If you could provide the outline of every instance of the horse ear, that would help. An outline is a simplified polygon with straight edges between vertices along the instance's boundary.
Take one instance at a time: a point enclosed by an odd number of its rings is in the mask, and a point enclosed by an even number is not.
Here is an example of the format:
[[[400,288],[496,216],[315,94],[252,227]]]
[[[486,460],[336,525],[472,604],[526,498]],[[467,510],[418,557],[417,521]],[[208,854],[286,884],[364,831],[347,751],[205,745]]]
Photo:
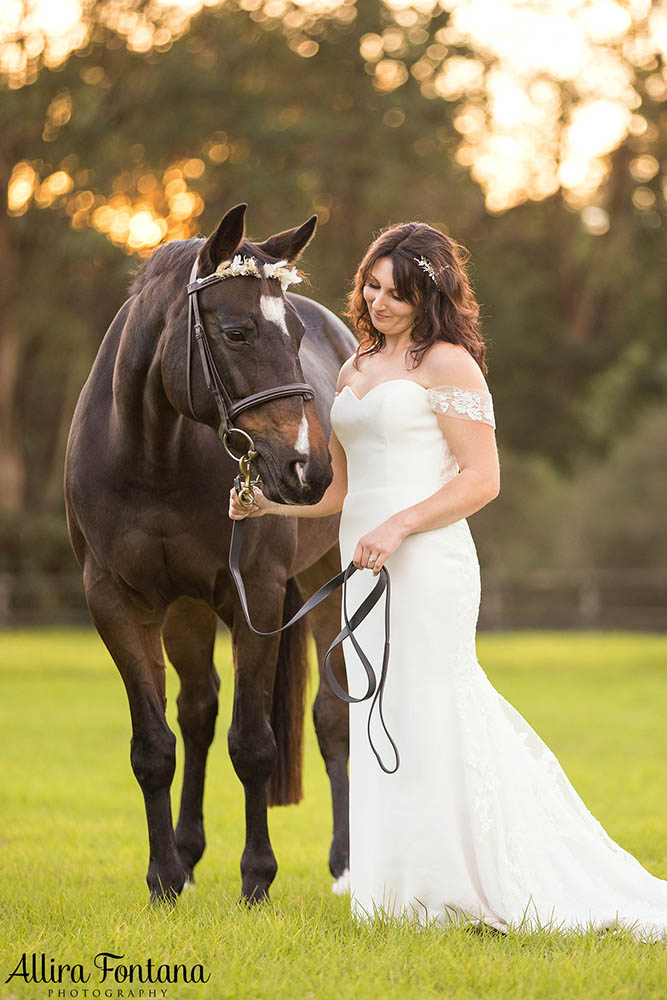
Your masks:
[[[203,277],[213,273],[221,262],[231,258],[243,238],[245,229],[244,217],[247,207],[247,203],[242,203],[229,210],[221,220],[216,229],[208,238],[199,253],[199,276]]]
[[[312,237],[317,223],[317,215],[314,215],[299,227],[281,232],[269,238],[257,246],[266,254],[278,260],[285,259],[291,262],[297,259]]]

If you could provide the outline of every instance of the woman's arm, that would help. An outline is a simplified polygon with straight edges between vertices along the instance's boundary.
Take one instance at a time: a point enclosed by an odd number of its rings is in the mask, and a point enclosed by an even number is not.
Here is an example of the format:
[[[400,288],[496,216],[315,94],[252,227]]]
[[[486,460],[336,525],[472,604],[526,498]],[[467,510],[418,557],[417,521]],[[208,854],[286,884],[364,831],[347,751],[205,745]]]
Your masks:
[[[471,515],[498,496],[500,486],[499,463],[494,430],[488,423],[455,417],[438,412],[437,416],[441,431],[457,461],[460,473],[425,500],[395,514],[396,523],[405,535],[442,527]],[[451,385],[473,390],[488,391],[484,378],[477,364],[463,347],[443,343],[437,353],[433,351],[432,364],[429,374],[432,385]]]
[[[313,505],[281,504],[265,499],[268,508],[262,512],[281,516],[314,518],[329,516],[340,511],[347,492],[347,467],[345,453],[333,430],[329,442],[329,450],[331,455],[333,475],[332,481],[319,502]]]
[[[460,473],[425,500],[401,511],[394,515],[397,525],[405,535],[442,527],[471,515],[498,496],[500,485],[499,463],[493,428],[483,423],[439,415],[438,421],[442,431],[459,465]]]
[[[247,508],[241,504],[233,486],[230,492],[229,517],[233,519],[241,519],[245,517],[256,517],[268,514],[290,517],[301,517],[312,518],[329,516],[338,512],[342,509],[344,499],[347,493],[347,465],[345,452],[332,429],[329,444],[333,476],[331,483],[318,503],[311,505],[287,504],[277,503],[266,498],[260,490],[255,487],[256,507]],[[340,391],[345,383],[348,362],[344,363],[338,376],[337,391]]]
[[[499,463],[493,427],[483,422],[437,413],[441,431],[457,461],[460,472],[425,500],[399,511],[359,539],[353,555],[353,563],[360,568],[372,568],[374,575],[379,573],[386,560],[402,543],[408,535],[445,526],[465,518],[480,509],[499,494]],[[454,386],[472,390],[487,391],[483,376],[476,363],[464,348],[443,343],[439,345],[432,369],[428,374],[429,382],[435,386]]]
[[[493,428],[488,425],[446,416],[438,417],[440,425],[460,468],[460,473],[425,500],[399,511],[359,539],[352,560],[357,568],[370,568],[376,576],[387,559],[410,534],[446,526],[470,515],[495,498],[499,492],[499,466]]]

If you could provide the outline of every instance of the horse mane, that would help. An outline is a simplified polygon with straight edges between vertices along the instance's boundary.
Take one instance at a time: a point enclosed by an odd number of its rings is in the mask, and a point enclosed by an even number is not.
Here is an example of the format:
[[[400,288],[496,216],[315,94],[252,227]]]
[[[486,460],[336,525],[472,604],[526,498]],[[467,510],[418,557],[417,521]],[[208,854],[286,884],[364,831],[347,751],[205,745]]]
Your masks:
[[[200,245],[204,242],[203,238],[194,237],[186,240],[174,240],[155,249],[152,254],[135,269],[132,275],[132,280],[129,290],[130,296],[138,293],[152,280],[162,277],[170,277],[191,266],[196,252]]]

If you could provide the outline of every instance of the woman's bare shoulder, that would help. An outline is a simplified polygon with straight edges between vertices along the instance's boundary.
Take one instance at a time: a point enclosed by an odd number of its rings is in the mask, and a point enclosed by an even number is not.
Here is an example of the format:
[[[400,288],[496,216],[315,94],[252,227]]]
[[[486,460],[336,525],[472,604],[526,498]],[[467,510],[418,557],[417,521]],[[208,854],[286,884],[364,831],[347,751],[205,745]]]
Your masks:
[[[335,391],[340,392],[347,383],[355,370],[353,366],[355,355],[354,353],[342,365],[339,372]]]
[[[482,389],[488,391],[488,387],[483,374],[477,362],[465,347],[447,342],[439,341],[430,348],[424,361],[426,367],[425,374],[428,378],[428,385],[434,388],[441,386],[456,386],[468,389]]]

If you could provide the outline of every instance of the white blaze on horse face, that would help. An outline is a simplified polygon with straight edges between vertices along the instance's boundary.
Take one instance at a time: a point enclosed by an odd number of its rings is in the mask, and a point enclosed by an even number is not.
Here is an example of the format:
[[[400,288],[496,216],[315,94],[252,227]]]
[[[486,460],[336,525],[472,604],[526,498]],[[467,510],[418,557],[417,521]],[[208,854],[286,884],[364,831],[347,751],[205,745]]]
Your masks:
[[[304,456],[303,465],[308,462],[310,449],[309,446],[308,421],[304,412],[299,428],[295,449],[298,453]],[[300,481],[303,482],[303,473],[302,462],[296,464],[297,475]]]
[[[276,296],[265,294],[260,295],[260,307],[262,314],[266,320],[275,324],[281,330],[285,337],[289,338],[289,333],[287,327],[285,313],[285,303],[282,296]]]

